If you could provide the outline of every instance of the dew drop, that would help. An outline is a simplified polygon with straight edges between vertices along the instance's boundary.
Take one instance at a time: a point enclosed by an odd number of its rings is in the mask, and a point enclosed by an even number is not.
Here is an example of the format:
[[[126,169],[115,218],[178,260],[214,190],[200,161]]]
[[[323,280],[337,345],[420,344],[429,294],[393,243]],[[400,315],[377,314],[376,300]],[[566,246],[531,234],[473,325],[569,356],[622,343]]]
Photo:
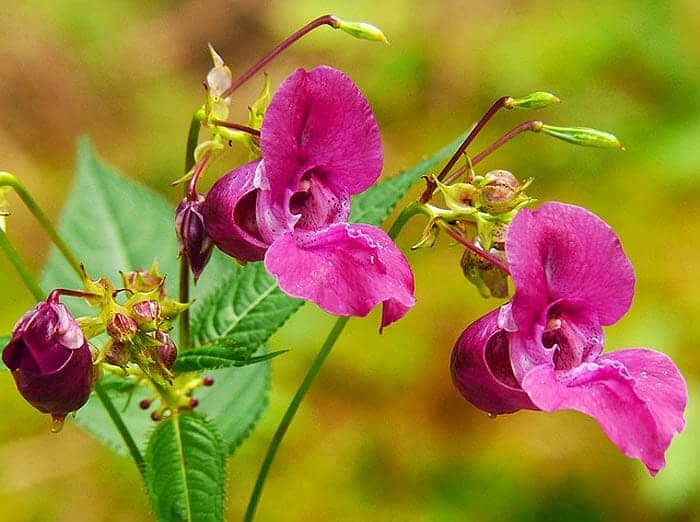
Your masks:
[[[646,371],[642,371],[640,374],[641,379],[642,378],[646,378],[648,377],[648,373]]]
[[[487,415],[489,418],[494,419],[497,417],[497,414],[492,412],[489,412]]]
[[[52,433],[58,433],[63,429],[65,419],[65,415],[52,415],[52,421],[50,431]]]

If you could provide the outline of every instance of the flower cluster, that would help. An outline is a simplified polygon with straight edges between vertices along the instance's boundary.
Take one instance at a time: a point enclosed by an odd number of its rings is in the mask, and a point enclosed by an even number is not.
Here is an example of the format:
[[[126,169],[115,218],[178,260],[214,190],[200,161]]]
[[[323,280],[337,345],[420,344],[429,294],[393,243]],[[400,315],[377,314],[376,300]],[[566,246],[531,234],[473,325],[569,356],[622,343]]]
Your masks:
[[[382,169],[382,148],[378,127],[367,101],[350,79],[338,70],[323,66],[307,71],[299,69],[285,80],[271,101],[260,129],[261,159],[244,165],[219,179],[208,193],[201,209],[207,234],[220,250],[242,261],[263,260],[268,271],[276,278],[281,289],[291,296],[313,301],[323,309],[335,315],[365,316],[376,304],[383,303],[382,327],[400,319],[414,303],[414,282],[411,270],[405,258],[385,232],[375,226],[348,223],[351,196],[363,192],[376,181]]]
[[[602,355],[604,337],[602,327],[617,322],[627,311],[632,301],[635,280],[632,267],[612,229],[595,215],[579,207],[558,203],[545,203],[537,211],[521,210],[510,224],[506,240],[508,265],[516,288],[512,301],[469,325],[457,342],[452,355],[452,375],[456,387],[474,405],[492,414],[508,413],[523,409],[553,411],[568,409],[580,411],[596,419],[606,434],[626,456],[640,459],[653,475],[665,465],[664,454],[674,435],[683,429],[687,392],[685,381],[672,361],[664,354],[644,348],[630,348]]]

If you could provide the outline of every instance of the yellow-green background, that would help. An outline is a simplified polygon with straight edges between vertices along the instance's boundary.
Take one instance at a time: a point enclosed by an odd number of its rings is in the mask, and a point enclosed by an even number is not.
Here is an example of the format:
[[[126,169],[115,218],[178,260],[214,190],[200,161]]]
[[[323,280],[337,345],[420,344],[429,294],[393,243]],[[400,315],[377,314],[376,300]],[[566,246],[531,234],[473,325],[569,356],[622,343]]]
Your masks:
[[[694,399],[699,386],[700,270],[697,242],[700,220],[700,4],[695,0],[653,1],[436,1],[399,0],[336,2],[291,1],[30,0],[0,3],[0,168],[18,173],[53,217],[57,216],[71,184],[76,136],[88,132],[101,155],[124,173],[160,191],[174,203],[179,192],[167,184],[181,174],[188,120],[202,99],[201,81],[210,64],[205,43],[212,41],[235,72],[241,72],[296,27],[326,11],[380,25],[393,45],[364,43],[324,27],[306,38],[268,68],[274,86],[296,67],[326,63],[350,73],[371,102],[383,132],[386,177],[412,164],[464,130],[496,97],[546,89],[559,95],[564,103],[539,115],[552,124],[588,125],[616,132],[627,146],[624,153],[577,148],[539,136],[523,136],[483,164],[483,168],[508,168],[522,178],[537,177],[531,193],[542,200],[556,199],[589,207],[615,227],[637,271],[637,293],[630,313],[606,332],[609,349],[647,345],[672,355],[686,377],[691,391],[687,428],[668,450],[668,467],[652,480],[639,462],[625,459],[591,420],[577,413],[522,413],[493,420],[466,403],[451,386],[447,365],[453,342],[466,324],[498,303],[483,301],[459,274],[459,251],[443,239],[437,248],[408,254],[416,273],[418,303],[405,319],[378,336],[378,313],[351,322],[291,428],[272,471],[259,511],[260,521],[509,521],[700,521],[700,409]],[[20,399],[8,374],[0,376],[0,520],[39,521],[150,520],[138,473],[130,462],[114,455],[72,424],[59,435],[48,434],[48,421]],[[274,340],[274,345],[294,350],[274,361],[272,401],[258,428],[229,463],[228,519],[239,520],[262,455],[279,417],[332,321],[317,309],[307,305]],[[14,199],[9,234],[38,273],[47,253],[47,238]],[[32,301],[4,258],[0,262],[0,333],[6,333]],[[521,112],[499,114],[473,151],[529,115]],[[235,103],[238,121],[260,86],[260,77],[238,93]],[[398,241],[405,248],[421,233],[418,221]],[[215,166],[220,172],[239,158],[233,154]]]

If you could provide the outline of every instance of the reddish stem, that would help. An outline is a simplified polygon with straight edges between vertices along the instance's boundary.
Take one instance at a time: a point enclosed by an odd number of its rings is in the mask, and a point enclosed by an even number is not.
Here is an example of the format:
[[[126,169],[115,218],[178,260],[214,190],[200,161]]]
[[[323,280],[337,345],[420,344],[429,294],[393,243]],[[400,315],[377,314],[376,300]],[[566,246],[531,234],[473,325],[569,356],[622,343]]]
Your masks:
[[[337,27],[337,19],[331,15],[324,15],[310,22],[287,38],[250,68],[245,73],[232,83],[230,87],[222,94],[222,98],[227,98],[237,89],[283,51],[306,34],[310,32],[314,29],[323,25],[328,25],[332,27]]]
[[[92,297],[96,298],[101,297],[96,294],[74,290],[64,289],[59,288],[52,291],[49,295],[46,301],[58,302],[59,296],[68,296],[84,298],[88,298]]]
[[[449,224],[445,222],[443,228],[450,236],[461,244],[466,248],[495,266],[506,274],[510,275],[509,268],[499,260],[487,252],[476,246],[467,240]]]
[[[437,177],[438,181],[442,181],[463,154],[469,145],[477,136],[492,117],[500,110],[505,107],[507,103],[511,98],[510,96],[503,96],[494,102],[488,110],[480,119],[467,136],[460,146],[440,172]],[[421,196],[420,203],[427,203],[432,196],[434,189],[429,182],[428,186]]]
[[[260,136],[260,130],[244,125],[231,122],[227,122],[222,120],[214,119],[211,124],[218,126],[228,128],[245,132],[254,136]]]
[[[478,154],[471,159],[471,166],[474,166],[512,139],[521,133],[529,131],[535,132],[539,132],[543,124],[540,120],[529,120],[520,124],[504,135],[495,141]],[[449,184],[459,178],[459,176],[467,170],[468,166],[463,166],[454,172],[445,180],[445,184]]]
[[[196,185],[207,163],[210,158],[210,153],[206,153],[195,166],[193,174],[188,186],[187,197],[188,201],[196,201],[197,199]]]

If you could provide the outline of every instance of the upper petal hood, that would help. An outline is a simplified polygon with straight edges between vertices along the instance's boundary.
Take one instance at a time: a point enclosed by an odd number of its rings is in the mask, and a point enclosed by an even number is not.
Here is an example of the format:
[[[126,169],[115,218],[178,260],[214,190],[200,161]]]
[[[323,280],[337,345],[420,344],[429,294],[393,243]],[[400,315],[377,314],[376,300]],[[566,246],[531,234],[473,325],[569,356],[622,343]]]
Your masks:
[[[258,187],[269,192],[266,204],[269,214],[261,224],[268,237],[275,237],[291,229],[294,219],[289,208],[290,199],[298,189],[303,174],[315,170],[323,176],[325,184],[341,199],[363,191],[373,184],[381,172],[383,159],[380,133],[368,102],[352,81],[344,74],[325,65],[309,71],[298,69],[283,82],[268,107],[261,131],[260,144],[265,166],[257,180]]]
[[[506,248],[511,274],[516,287],[516,292],[513,299],[512,312],[519,330],[527,330],[539,319],[549,303],[562,299],[580,299],[598,318],[602,326],[614,323],[628,310],[633,296],[635,279],[633,269],[623,250],[618,237],[608,225],[594,214],[580,207],[554,202],[542,204],[535,212],[528,209],[520,210],[509,226],[506,243]]]
[[[382,322],[383,327],[401,318],[415,303],[413,274],[405,258],[385,232],[371,225],[339,223],[317,232],[301,235],[287,234],[277,239],[268,250],[265,256],[265,267],[276,278],[281,289],[290,296],[311,300],[331,314],[343,316],[365,316],[377,304],[384,303]]]

